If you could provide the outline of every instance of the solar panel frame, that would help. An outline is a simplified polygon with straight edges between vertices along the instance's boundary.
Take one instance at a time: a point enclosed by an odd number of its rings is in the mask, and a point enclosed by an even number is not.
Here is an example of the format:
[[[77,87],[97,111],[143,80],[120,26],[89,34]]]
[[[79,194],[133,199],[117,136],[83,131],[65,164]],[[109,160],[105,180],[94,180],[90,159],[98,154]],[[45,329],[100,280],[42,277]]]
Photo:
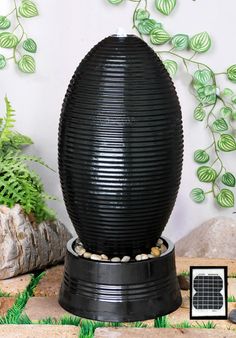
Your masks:
[[[190,319],[214,319],[218,320],[222,319],[227,319],[228,312],[227,309],[227,298],[228,294],[227,285],[228,287],[227,276],[228,276],[227,271],[228,270],[227,266],[190,266]],[[206,301],[207,305],[205,309],[202,301],[200,305],[198,310],[194,305],[194,293],[196,290],[194,287],[194,270],[200,270],[199,275],[195,276],[195,280],[198,276],[203,277],[201,282],[208,280],[208,284],[207,287],[211,287],[215,285],[212,282],[212,276],[217,277],[216,274],[218,273],[212,274],[214,273],[205,276],[201,276],[201,271],[205,270],[205,274],[207,271],[220,270],[219,275],[221,275],[220,278],[223,278],[223,282],[219,284],[216,292],[219,299],[219,288],[221,287],[220,292],[223,288],[223,294],[222,296],[223,300],[223,304],[220,308],[216,309],[214,307],[210,308],[209,304],[210,296]],[[204,297],[208,297],[208,296],[204,289],[203,293]],[[199,311],[199,315],[195,314]],[[202,315],[203,312],[207,314]],[[210,278],[205,279],[209,276]],[[211,292],[212,290],[207,289]],[[223,307],[223,310],[220,309]],[[209,311],[209,313],[205,312]],[[219,315],[219,311],[221,314]],[[213,302],[210,303],[213,304]],[[210,279],[210,284],[209,282]],[[219,282],[219,278],[218,279]]]

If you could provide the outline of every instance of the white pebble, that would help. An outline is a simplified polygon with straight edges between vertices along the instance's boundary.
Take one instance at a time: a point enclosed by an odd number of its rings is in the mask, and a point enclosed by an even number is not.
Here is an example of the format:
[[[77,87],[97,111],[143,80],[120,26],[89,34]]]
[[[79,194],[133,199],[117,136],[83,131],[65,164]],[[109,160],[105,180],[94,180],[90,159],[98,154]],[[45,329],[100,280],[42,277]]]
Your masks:
[[[93,254],[89,252],[85,252],[83,255],[84,258],[90,259],[92,255]]]
[[[121,260],[121,262],[129,262],[130,260],[130,256],[124,256]]]
[[[142,258],[141,254],[137,255],[135,257],[136,262],[137,261],[141,261],[142,259]]]
[[[151,254],[148,254],[148,258],[154,258],[155,256]]]
[[[80,256],[81,256],[87,251],[81,246],[76,246],[75,248],[75,252]]]
[[[118,257],[113,257],[111,260],[111,262],[120,262],[120,258]]]
[[[163,241],[160,237],[157,242],[157,246],[161,246],[163,243]]]
[[[167,247],[163,244],[161,246],[161,254],[165,253],[167,251]]]
[[[141,260],[147,260],[148,259],[148,255],[146,254],[141,254]]]
[[[91,260],[95,260],[100,261],[102,260],[100,255],[94,254],[92,254],[90,258]]]
[[[108,260],[108,256],[104,254],[101,254],[102,261],[103,260]]]

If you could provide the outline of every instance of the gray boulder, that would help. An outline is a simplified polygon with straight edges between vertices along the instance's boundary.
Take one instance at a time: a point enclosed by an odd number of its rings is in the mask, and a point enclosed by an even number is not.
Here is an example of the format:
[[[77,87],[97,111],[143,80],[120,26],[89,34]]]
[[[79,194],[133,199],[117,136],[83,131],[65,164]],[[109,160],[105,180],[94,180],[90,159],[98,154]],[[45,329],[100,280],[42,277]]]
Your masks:
[[[193,230],[188,234],[184,237],[179,240],[176,244],[176,255],[179,256],[196,257],[217,258],[236,259],[236,221],[230,218],[224,217],[217,217],[209,220],[205,222],[201,225]]]
[[[66,251],[66,244],[71,235],[62,223],[58,221],[44,222],[37,224],[30,222],[29,217],[25,215],[22,209],[19,205],[15,205],[12,209],[2,205],[0,207],[0,279],[4,279],[32,271],[36,269],[42,269],[49,265],[53,265],[63,261]]]

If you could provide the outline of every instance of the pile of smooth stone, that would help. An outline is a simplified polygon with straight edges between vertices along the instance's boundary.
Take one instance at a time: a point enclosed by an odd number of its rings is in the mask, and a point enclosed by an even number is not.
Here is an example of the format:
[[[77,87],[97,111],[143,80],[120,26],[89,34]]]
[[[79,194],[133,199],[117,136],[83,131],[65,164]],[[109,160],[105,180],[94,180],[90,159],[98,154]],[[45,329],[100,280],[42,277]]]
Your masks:
[[[156,246],[152,247],[150,253],[145,253],[139,254],[137,255],[133,258],[129,256],[123,256],[122,258],[118,257],[108,257],[107,255],[103,254],[97,254],[89,252],[84,248],[82,243],[78,240],[76,242],[74,247],[74,251],[80,256],[85,257],[83,258],[99,261],[122,262],[136,261],[140,261],[150,259],[161,256],[164,252],[166,252],[167,248],[163,242],[164,241],[160,238],[159,238],[156,244]]]

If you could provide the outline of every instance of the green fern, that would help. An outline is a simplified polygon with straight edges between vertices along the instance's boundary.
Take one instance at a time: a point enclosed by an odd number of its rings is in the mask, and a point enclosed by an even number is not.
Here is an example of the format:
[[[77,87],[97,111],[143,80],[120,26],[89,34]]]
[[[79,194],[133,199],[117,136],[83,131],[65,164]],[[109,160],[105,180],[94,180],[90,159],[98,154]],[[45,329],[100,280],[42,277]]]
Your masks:
[[[50,169],[40,158],[33,156],[22,154],[22,147],[26,145],[32,144],[32,140],[28,137],[13,131],[14,123],[14,111],[6,96],[5,98],[6,110],[5,116],[0,123],[0,203],[12,208],[17,203],[21,205],[24,211],[28,214],[34,214],[37,222],[40,222],[44,220],[51,220],[55,219],[55,212],[47,206],[46,202],[55,198],[46,194],[41,180],[37,173],[29,167],[29,162],[33,162],[44,166]]]

